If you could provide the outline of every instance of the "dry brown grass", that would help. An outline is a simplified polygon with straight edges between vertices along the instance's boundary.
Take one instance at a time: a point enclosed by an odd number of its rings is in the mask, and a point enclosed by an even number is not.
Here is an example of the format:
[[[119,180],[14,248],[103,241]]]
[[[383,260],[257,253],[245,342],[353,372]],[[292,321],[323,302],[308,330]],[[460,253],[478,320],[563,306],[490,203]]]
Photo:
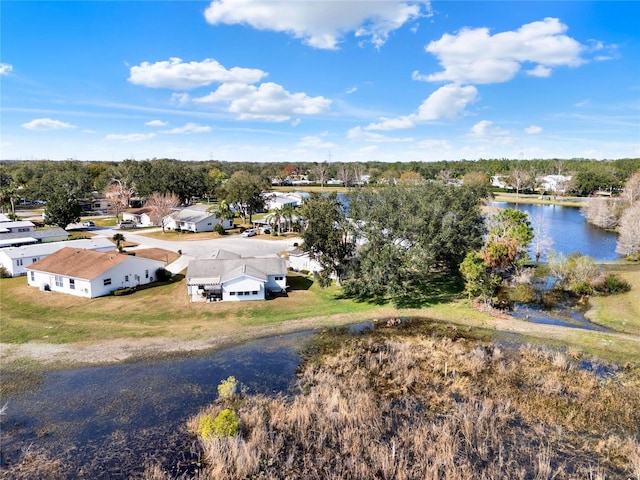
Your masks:
[[[640,423],[640,375],[638,371],[619,372],[605,378],[580,368],[577,362],[562,353],[535,348],[508,348],[469,340],[425,337],[356,340],[318,361],[309,361],[298,379],[299,394],[288,397],[253,396],[233,403],[241,420],[241,433],[237,438],[200,440],[206,464],[200,478],[223,479],[257,478],[264,479],[304,478],[309,479],[537,479],[632,478],[640,470],[640,445],[637,434]],[[190,431],[195,432],[201,415],[214,414],[227,406],[221,402],[208,407],[187,423]]]

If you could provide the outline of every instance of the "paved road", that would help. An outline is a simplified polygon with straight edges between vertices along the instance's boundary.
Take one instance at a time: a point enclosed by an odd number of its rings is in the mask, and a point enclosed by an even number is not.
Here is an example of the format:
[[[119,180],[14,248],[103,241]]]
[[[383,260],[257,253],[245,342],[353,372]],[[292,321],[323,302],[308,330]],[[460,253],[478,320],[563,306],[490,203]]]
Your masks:
[[[145,248],[154,247],[176,252],[181,251],[183,255],[193,258],[205,258],[210,256],[214,250],[219,249],[230,251],[247,257],[252,256],[256,257],[269,256],[283,251],[292,250],[295,242],[300,242],[300,239],[289,238],[280,240],[268,239],[263,239],[259,236],[246,238],[239,235],[231,235],[216,239],[180,241],[182,240],[171,241],[152,238],[137,233],[133,230],[125,230],[105,228],[86,229],[97,235],[110,238],[117,233],[123,234],[126,240],[134,242]]]

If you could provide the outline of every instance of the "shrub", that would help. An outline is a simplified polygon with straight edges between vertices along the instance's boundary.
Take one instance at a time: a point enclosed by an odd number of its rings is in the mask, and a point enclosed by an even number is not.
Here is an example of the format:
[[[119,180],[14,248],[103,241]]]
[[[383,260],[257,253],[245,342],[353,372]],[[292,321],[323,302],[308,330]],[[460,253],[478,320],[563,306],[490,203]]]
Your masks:
[[[211,414],[208,414],[203,417],[200,420],[198,428],[198,433],[204,440],[208,439],[212,436],[214,432],[214,428],[213,417]]]
[[[223,235],[226,233],[224,227],[220,224],[219,223],[215,225],[213,229],[213,232],[218,234]]]
[[[230,409],[223,409],[216,417],[213,421],[214,432],[217,437],[233,437],[237,435],[239,431],[239,420],[236,414],[236,412]]]
[[[0,278],[11,278],[11,275],[9,271],[4,266],[0,266]]]
[[[135,292],[135,289],[130,287],[125,287],[127,288],[122,288],[114,291],[113,294],[115,296],[120,296],[127,295],[131,294]]]
[[[164,268],[159,268],[156,272],[156,278],[160,281],[166,281],[170,280],[172,275],[170,271],[169,271]]]
[[[608,274],[603,281],[594,285],[594,288],[596,292],[606,295],[622,293],[625,293],[631,290],[631,285],[625,280],[621,278],[614,274]]]
[[[238,392],[238,382],[234,376],[230,376],[225,380],[221,381],[217,388],[218,389],[218,393],[221,398],[226,400],[234,398]]]

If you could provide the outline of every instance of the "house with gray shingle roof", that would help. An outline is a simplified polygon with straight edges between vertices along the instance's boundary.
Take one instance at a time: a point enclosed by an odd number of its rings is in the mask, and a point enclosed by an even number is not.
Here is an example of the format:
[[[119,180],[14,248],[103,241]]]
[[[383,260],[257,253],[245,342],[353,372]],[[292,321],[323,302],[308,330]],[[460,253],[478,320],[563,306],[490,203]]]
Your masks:
[[[165,262],[114,252],[102,252],[66,247],[27,267],[27,277],[28,285],[44,289],[89,298],[107,295],[118,289],[148,284],[154,281],[158,269],[165,267]]]
[[[184,208],[174,212],[168,216],[165,221],[165,228],[172,230],[178,230],[194,232],[212,232],[216,224],[221,223],[225,229],[233,228],[233,220],[225,219],[221,222],[219,217],[208,211],[194,208]]]
[[[0,248],[0,263],[13,277],[22,275],[26,275],[26,268],[30,265],[50,255],[63,248],[69,247],[100,251],[111,251],[116,249],[115,244],[106,238],[95,237],[97,238],[72,240],[61,242],[53,242],[38,244],[26,245],[14,247]]]
[[[285,292],[287,287],[286,280],[287,269],[285,259],[276,256],[263,258],[251,257],[244,258],[233,254],[224,254],[219,251],[214,258],[196,259],[189,262],[186,275],[187,290],[192,302],[215,301],[232,301],[265,300],[268,296]]]

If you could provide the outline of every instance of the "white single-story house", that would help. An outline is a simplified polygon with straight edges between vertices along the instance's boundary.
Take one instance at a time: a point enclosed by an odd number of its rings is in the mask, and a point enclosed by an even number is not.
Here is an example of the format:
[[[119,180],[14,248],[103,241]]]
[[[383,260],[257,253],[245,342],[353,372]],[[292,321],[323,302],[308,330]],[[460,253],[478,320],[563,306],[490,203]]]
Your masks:
[[[32,264],[64,248],[70,247],[103,252],[112,251],[116,249],[115,244],[107,238],[96,237],[91,239],[81,239],[62,242],[54,242],[5,248],[0,249],[0,264],[14,277],[28,274],[26,268]]]
[[[35,226],[32,222],[27,220],[17,221],[13,221],[9,220],[0,222],[0,234],[15,233],[23,233],[30,232],[35,230]]]
[[[29,244],[55,242],[63,241],[69,239],[69,233],[65,230],[59,227],[49,227],[36,229],[25,232],[18,232],[0,233],[0,248],[18,246]]]
[[[176,211],[169,215],[165,220],[165,228],[171,230],[179,230],[195,232],[212,232],[216,224],[221,223],[225,229],[233,228],[233,220],[229,219],[225,219],[221,222],[219,217],[210,212],[196,209],[185,208]]]
[[[286,206],[299,207],[303,202],[303,196],[300,194],[294,192],[284,193],[275,192],[273,193],[264,194],[265,208],[267,210],[281,209]]]
[[[551,192],[556,193],[565,193],[568,188],[570,182],[573,176],[559,175],[548,175],[538,179],[540,186],[539,190]]]
[[[300,271],[305,270],[314,273],[320,272],[322,268],[321,264],[307,253],[298,248],[294,249],[294,250],[287,252],[288,256],[288,263],[290,268],[295,271]]]
[[[63,248],[41,260],[32,264],[26,268],[28,285],[43,289],[89,298],[93,298],[108,295],[114,291],[122,288],[139,286],[153,282],[156,276],[157,270],[165,267],[165,262],[113,252],[102,252],[73,248]]]
[[[137,226],[142,227],[146,227],[155,226],[150,216],[151,208],[145,207],[129,210],[122,213],[122,221],[130,221],[134,222]]]
[[[221,258],[207,259],[196,259],[189,262],[186,275],[187,290],[192,302],[264,300],[271,294],[278,294],[286,291],[287,286],[286,281],[287,266],[284,259],[276,256],[263,258],[249,257],[230,258],[226,255],[218,256]]]

